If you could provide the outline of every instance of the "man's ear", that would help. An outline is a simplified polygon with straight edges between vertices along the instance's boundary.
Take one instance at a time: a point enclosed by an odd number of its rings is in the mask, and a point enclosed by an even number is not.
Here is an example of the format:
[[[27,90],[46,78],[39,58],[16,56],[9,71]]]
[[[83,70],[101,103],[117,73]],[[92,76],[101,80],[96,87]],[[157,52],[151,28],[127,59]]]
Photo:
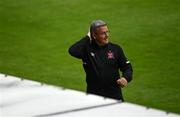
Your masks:
[[[96,39],[96,35],[93,31],[91,34],[91,35],[93,39]]]

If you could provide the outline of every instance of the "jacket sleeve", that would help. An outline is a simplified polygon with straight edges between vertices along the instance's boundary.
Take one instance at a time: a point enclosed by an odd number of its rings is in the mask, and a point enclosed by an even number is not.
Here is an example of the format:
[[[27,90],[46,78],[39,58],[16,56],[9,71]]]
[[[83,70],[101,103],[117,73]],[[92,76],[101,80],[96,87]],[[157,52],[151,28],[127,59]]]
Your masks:
[[[83,38],[74,44],[69,48],[69,54],[74,57],[81,59],[83,58],[85,51],[85,47],[89,42],[90,40],[88,36],[87,36]]]
[[[121,72],[122,70],[122,76],[125,77],[128,82],[130,82],[132,79],[133,71],[132,66],[129,60],[128,61],[124,53],[122,48],[120,47],[119,46],[118,53],[118,59],[120,70]]]

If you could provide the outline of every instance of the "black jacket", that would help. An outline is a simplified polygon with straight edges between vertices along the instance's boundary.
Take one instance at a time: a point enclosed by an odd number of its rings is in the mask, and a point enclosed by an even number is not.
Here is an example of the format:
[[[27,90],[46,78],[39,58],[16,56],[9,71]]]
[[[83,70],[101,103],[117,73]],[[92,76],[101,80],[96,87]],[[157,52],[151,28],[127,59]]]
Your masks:
[[[132,79],[132,67],[131,65],[125,56],[123,51],[121,47],[117,45],[112,43],[108,43],[107,45],[103,46],[98,46],[94,40],[91,43],[88,36],[87,36],[82,39],[74,44],[69,48],[69,53],[73,56],[77,58],[82,59],[83,63],[83,66],[86,73],[87,91],[87,93],[91,93],[103,96],[120,100],[124,100],[122,95],[121,90],[116,82],[120,77],[119,70],[119,68],[122,72],[122,76],[126,78],[129,83]]]

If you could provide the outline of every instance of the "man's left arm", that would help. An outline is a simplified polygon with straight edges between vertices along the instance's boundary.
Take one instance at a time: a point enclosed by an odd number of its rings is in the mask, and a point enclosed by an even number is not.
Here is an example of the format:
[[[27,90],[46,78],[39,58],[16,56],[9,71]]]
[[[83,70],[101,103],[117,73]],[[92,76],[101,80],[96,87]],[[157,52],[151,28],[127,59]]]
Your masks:
[[[122,87],[126,86],[128,82],[130,82],[132,79],[133,71],[132,66],[130,62],[126,57],[121,47],[119,47],[118,52],[118,61],[120,69],[121,72],[122,70],[122,77],[121,78],[117,80],[117,83]]]

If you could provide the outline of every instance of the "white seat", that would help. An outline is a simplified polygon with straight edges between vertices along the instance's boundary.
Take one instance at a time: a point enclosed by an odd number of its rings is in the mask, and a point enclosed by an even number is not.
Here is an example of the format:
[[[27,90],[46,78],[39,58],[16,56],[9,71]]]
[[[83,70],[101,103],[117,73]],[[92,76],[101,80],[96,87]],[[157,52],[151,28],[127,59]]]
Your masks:
[[[64,117],[101,117],[99,116],[108,117],[149,117],[153,116],[162,117],[180,117],[179,115],[172,113],[168,114],[164,111],[159,110],[150,108],[151,109],[147,109],[146,107],[138,105],[125,102],[120,102],[116,100],[110,99],[104,99],[103,97],[94,95],[87,94],[83,92],[67,89],[63,90],[63,87],[58,87],[47,85],[42,85],[38,82],[27,80],[22,80],[19,78],[11,76],[4,77],[4,75],[0,74],[1,79],[0,80],[0,112],[3,117],[14,116],[20,117],[21,116],[26,117],[30,116],[39,117],[43,116]]]

